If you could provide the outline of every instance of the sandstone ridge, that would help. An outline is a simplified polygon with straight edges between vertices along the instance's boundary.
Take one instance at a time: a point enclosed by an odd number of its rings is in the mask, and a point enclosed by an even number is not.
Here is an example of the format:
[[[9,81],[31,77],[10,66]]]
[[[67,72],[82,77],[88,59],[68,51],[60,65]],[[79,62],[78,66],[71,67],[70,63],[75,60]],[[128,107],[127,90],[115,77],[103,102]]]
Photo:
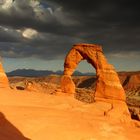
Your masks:
[[[0,88],[5,88],[9,87],[9,84],[8,79],[2,66],[2,63],[0,63]]]

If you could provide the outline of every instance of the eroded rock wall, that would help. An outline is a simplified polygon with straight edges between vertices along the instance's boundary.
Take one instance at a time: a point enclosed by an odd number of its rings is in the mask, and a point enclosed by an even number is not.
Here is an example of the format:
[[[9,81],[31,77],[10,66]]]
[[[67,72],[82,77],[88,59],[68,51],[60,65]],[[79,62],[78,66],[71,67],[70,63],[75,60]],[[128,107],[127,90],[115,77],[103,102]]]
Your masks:
[[[9,87],[9,84],[8,79],[3,68],[1,62],[0,64],[0,88],[4,88]]]

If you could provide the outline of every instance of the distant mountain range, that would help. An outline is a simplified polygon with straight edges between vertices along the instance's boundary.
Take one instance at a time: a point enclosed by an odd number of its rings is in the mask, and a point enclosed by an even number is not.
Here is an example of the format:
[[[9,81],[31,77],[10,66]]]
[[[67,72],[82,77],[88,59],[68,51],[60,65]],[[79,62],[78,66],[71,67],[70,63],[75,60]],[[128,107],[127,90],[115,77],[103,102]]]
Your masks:
[[[54,71],[46,70],[41,70],[27,69],[16,69],[16,70],[9,72],[7,72],[7,75],[10,76],[16,76],[31,77],[46,76],[54,74],[58,75],[62,75],[63,73],[64,72],[60,70],[55,72]],[[77,71],[75,71],[73,75],[78,76],[84,76],[85,75],[90,76],[91,75],[95,75],[95,73],[84,73]]]

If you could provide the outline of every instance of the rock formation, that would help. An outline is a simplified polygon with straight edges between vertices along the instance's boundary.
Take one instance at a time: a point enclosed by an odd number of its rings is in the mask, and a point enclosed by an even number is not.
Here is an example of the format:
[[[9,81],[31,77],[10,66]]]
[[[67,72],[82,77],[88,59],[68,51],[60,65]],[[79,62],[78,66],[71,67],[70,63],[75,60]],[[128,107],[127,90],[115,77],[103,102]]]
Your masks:
[[[104,116],[108,116],[112,119],[119,121],[129,123],[127,122],[131,122],[131,118],[127,106],[125,102],[126,98],[125,96],[125,92],[121,84],[118,76],[113,66],[108,63],[103,53],[102,48],[101,46],[93,44],[75,44],[68,54],[65,59],[64,68],[64,75],[62,76],[61,83],[61,88],[62,92],[69,93],[74,93],[75,91],[75,87],[74,83],[71,78],[71,76],[76,68],[79,62],[82,60],[86,59],[88,63],[90,63],[96,70],[97,81],[96,84],[95,95],[94,99],[96,103],[101,102],[106,102],[110,104],[110,108],[106,111],[104,111]]]
[[[0,88],[10,87],[9,86],[9,84],[8,79],[5,73],[1,63],[0,64]]]
[[[87,60],[87,62],[91,64],[96,70],[97,81],[95,95],[95,100],[102,99],[111,99],[125,101],[125,99],[126,99],[124,90],[121,84],[117,74],[113,66],[108,63],[103,53],[102,48],[100,45],[90,44],[77,44],[73,46],[73,47],[70,51],[66,57],[64,65],[64,76],[62,77],[61,84],[61,88],[63,92],[70,93],[74,93],[75,91],[75,87],[73,82],[71,78],[71,76],[76,68],[79,62],[85,59]]]

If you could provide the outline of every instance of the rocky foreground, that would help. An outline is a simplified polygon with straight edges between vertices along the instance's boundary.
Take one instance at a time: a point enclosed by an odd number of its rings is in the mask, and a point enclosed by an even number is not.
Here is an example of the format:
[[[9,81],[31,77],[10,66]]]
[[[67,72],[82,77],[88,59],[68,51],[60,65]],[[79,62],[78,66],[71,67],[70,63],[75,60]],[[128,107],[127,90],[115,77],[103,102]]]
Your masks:
[[[130,114],[124,101],[114,100],[108,102],[107,100],[103,101],[94,101],[94,93],[96,82],[96,76],[89,77],[85,76],[81,77],[73,77],[73,80],[77,88],[75,94],[66,94],[61,91],[60,86],[60,80],[61,76],[52,75],[47,77],[36,77],[32,78],[22,77],[9,77],[10,85],[11,88],[5,86],[0,88],[0,140],[53,140],[57,139],[58,140],[107,140],[111,138],[114,140],[132,140],[130,139],[138,140],[140,136],[140,122],[135,120],[131,120]],[[127,102],[132,118],[139,120],[139,80],[139,73],[128,73],[128,75],[121,73],[120,75],[120,79],[126,91],[127,97]],[[0,74],[6,80],[1,80],[1,85],[9,85],[7,83],[8,79],[7,79],[5,74]]]
[[[138,122],[124,118],[118,119],[121,106],[120,102],[115,108],[111,109],[110,103],[98,101],[91,104],[86,103],[76,100],[73,95],[65,95],[57,91],[57,94],[45,94],[41,92],[36,91],[36,92],[24,90],[6,89],[1,88],[0,91],[0,140],[61,140],[106,140],[110,139],[117,140],[139,140],[140,134],[140,126]]]
[[[40,92],[48,94],[55,94],[56,92],[60,87],[60,80],[61,76],[57,75],[49,75],[51,76],[41,77],[9,77],[11,88],[21,90],[32,91],[36,92]],[[140,120],[140,72],[120,72],[119,75],[120,80],[125,90],[127,98],[127,104],[129,108],[129,110],[133,119]],[[96,76],[73,76],[73,80],[77,88],[76,87],[76,92],[74,96],[77,99],[83,102],[88,103],[93,103],[94,101],[93,96],[94,98],[94,94],[96,83]]]

